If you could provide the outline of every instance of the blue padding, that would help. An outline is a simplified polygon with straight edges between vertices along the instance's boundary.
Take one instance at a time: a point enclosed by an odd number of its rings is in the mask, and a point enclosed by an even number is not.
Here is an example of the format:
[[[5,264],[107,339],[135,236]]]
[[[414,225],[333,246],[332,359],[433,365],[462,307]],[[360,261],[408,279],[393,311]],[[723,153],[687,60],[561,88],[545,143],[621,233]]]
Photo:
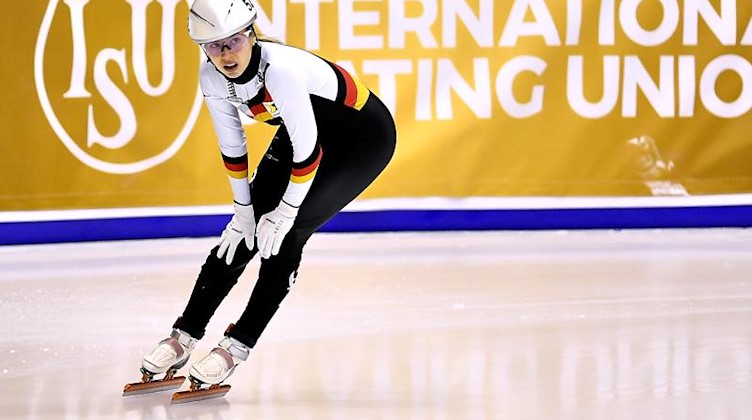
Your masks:
[[[330,232],[430,231],[467,230],[529,230],[552,229],[619,229],[654,228],[752,227],[752,206],[730,206],[675,208],[554,209],[518,210],[396,210],[341,213],[322,227],[321,231]],[[0,245],[139,239],[218,236],[229,220],[230,215],[204,215],[196,216],[136,217],[132,218],[0,223]]]
[[[551,209],[519,210],[441,210],[419,211],[419,210],[342,213],[325,225],[323,230],[335,232],[362,231],[421,231],[444,230],[529,230],[552,229],[613,229],[723,227],[752,227],[752,206],[719,206],[715,207],[671,208]]]
[[[195,237],[218,236],[224,227],[230,219],[230,215],[204,215],[198,216],[135,217],[131,218],[29,222],[15,223],[0,223],[0,245],[95,241],[168,238],[177,237]]]

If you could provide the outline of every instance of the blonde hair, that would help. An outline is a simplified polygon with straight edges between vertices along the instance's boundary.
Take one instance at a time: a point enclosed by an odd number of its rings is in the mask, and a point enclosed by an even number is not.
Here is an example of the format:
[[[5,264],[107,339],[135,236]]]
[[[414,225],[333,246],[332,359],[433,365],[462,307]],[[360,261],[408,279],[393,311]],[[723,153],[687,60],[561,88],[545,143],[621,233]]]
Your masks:
[[[254,23],[253,25],[252,23],[252,28],[258,41],[270,42],[283,45],[285,44],[281,41],[271,37],[264,35],[260,32],[258,27],[256,23]]]

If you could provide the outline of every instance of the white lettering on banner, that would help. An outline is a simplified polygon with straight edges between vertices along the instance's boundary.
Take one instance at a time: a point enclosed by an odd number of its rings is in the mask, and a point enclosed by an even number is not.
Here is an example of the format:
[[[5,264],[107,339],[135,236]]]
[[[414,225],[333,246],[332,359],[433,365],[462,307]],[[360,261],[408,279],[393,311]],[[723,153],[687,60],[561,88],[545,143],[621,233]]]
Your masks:
[[[597,103],[589,102],[584,96],[584,83],[583,56],[570,56],[568,61],[567,82],[567,99],[572,109],[579,115],[584,117],[594,119],[601,118],[612,112],[619,98],[620,70],[620,59],[616,56],[610,56],[604,57],[603,64],[603,96]]]
[[[683,2],[682,14],[683,18],[682,36],[683,44],[689,46],[698,45],[698,26],[701,18],[722,45],[730,46],[735,44],[737,31],[737,0],[720,0],[720,10],[716,11],[710,0],[694,0]],[[619,24],[629,38],[637,44],[645,46],[653,46],[660,45],[674,35],[679,26],[680,14],[678,0],[660,0],[663,10],[662,20],[657,28],[651,31],[645,30],[637,20],[637,9],[644,0],[624,0],[620,3],[619,16]],[[599,18],[599,45],[615,45],[615,33],[614,0],[602,0]],[[739,45],[749,45],[751,40],[747,36],[752,29],[752,21],[748,21],[747,30]]]
[[[423,48],[435,48],[439,45],[431,31],[431,26],[437,21],[438,11],[436,0],[389,0],[389,48],[404,48],[406,35],[409,31],[416,34]],[[405,6],[406,1],[418,2],[422,4],[423,13],[417,17],[407,17]]]
[[[337,0],[339,48],[343,50],[358,49],[381,49],[385,44],[384,36],[388,37],[386,44],[391,48],[405,48],[407,33],[415,33],[423,48],[454,48],[457,44],[457,21],[462,22],[478,46],[484,48],[492,46],[490,39],[494,32],[495,2],[491,0],[392,0],[388,2],[388,17],[384,18],[379,10],[356,10],[356,3],[370,4],[378,0]],[[688,0],[681,3],[677,0],[656,0],[663,12],[658,28],[647,31],[639,21],[637,10],[647,0],[600,0],[597,17],[599,46],[615,45],[616,29],[621,29],[630,40],[641,46],[656,46],[671,38],[681,26],[684,45],[697,45],[699,21],[703,21],[722,45],[734,45],[736,40],[738,11],[737,0]],[[562,46],[558,28],[546,0],[514,0],[498,43],[499,47],[515,47],[521,37],[540,37],[549,46]],[[272,21],[264,8],[258,5],[258,25],[262,31],[285,42],[287,31],[288,2],[284,0],[271,0]],[[289,0],[290,4],[303,5],[305,15],[305,46],[315,50],[320,47],[320,19],[323,5],[335,0]],[[572,46],[579,45],[582,26],[584,0],[566,0],[565,45]],[[387,21],[385,35],[356,35],[357,29],[362,26],[372,28]],[[744,34],[738,45],[752,45],[752,19],[747,19]],[[421,14],[414,17],[406,17],[406,3],[420,3]],[[64,0],[72,4],[84,4],[89,0]],[[528,13],[533,17],[532,21],[525,20]],[[437,25],[439,12],[441,15],[441,25]],[[718,11],[713,5],[719,2]]]
[[[418,85],[416,99],[416,110],[415,117],[417,121],[426,121],[432,119],[432,108],[431,104],[433,99],[432,91],[433,81],[433,64],[431,60],[425,59],[420,59],[418,62]]]
[[[752,64],[746,58],[735,55],[727,55],[716,58],[699,73],[694,56],[661,56],[656,60],[657,73],[651,74],[641,57],[609,55],[602,57],[602,71],[585,75],[585,56],[573,55],[566,59],[566,104],[579,116],[591,119],[603,118],[616,111],[620,99],[619,116],[633,118],[639,114],[638,97],[643,95],[653,111],[662,118],[689,118],[695,115],[697,92],[696,74],[701,76],[701,103],[708,112],[721,118],[737,118],[752,110]],[[362,74],[378,76],[378,93],[392,113],[397,109],[400,98],[397,94],[400,76],[416,79],[415,120],[421,121],[454,119],[453,98],[455,94],[478,119],[493,119],[492,100],[490,92],[493,67],[486,56],[469,58],[473,66],[472,76],[462,77],[454,61],[449,58],[409,60],[363,60]],[[539,114],[544,108],[545,84],[532,85],[529,100],[520,100],[513,95],[519,74],[527,72],[542,77],[549,64],[537,56],[517,56],[503,63],[495,77],[495,91],[498,102],[504,112],[514,118],[526,118]],[[738,75],[742,85],[741,92],[737,98],[726,102],[716,92],[717,80],[726,72]],[[598,98],[586,98],[585,93],[585,80],[602,80],[603,94]],[[354,61],[346,60],[337,63],[354,75],[358,74]]]
[[[125,83],[128,83],[125,51],[108,48],[101,51],[96,58],[94,68],[94,77],[95,85],[100,93],[120,118],[121,124],[119,131],[114,135],[109,137],[103,136],[96,127],[94,116],[94,105],[88,105],[88,126],[87,146],[98,144],[110,149],[118,149],[129,143],[135,136],[137,125],[135,112],[128,98],[107,75],[107,64],[111,61],[117,64]]]
[[[615,107],[619,92],[622,98],[622,107],[621,116],[632,118],[638,116],[637,103],[638,92],[641,92],[658,115],[664,118],[678,116],[684,118],[693,117],[695,113],[697,87],[695,83],[697,70],[695,56],[661,56],[659,62],[659,76],[656,84],[638,56],[623,56],[623,68],[620,72],[622,58],[618,56],[604,56],[603,85],[604,96],[600,101],[595,103],[588,102],[584,96],[583,56],[573,56],[569,58],[567,72],[567,97],[570,107],[579,115],[586,118],[601,118],[612,112]],[[738,118],[752,110],[752,64],[746,59],[737,55],[724,55],[713,60],[703,70],[700,81],[700,97],[702,105],[713,115],[723,118]],[[725,72],[731,72],[740,76],[742,87],[739,97],[729,103],[720,99],[715,89],[719,76]],[[678,113],[675,99],[678,95]]]
[[[640,24],[637,18],[637,8],[645,0],[622,0],[619,13],[620,19],[624,32],[631,40],[640,45],[647,46],[654,46],[662,44],[672,36],[678,27],[679,19],[679,9],[676,0],[659,0],[663,9],[663,13],[661,22],[655,30],[645,30]]]
[[[363,65],[363,73],[368,74],[377,75],[378,79],[378,89],[380,98],[394,116],[396,115],[397,107],[397,75],[402,74],[404,75],[411,74],[413,70],[412,62],[409,60],[364,60]]]
[[[752,110],[752,63],[739,49],[727,50],[723,57],[706,56],[712,46],[733,47],[752,45],[752,10],[738,6],[738,0],[599,0],[598,4],[581,0],[564,0],[564,4],[543,0],[511,0],[504,9],[495,0],[392,0],[384,4],[374,0],[266,0],[258,10],[258,24],[262,32],[285,42],[291,17],[303,15],[305,49],[320,50],[324,34],[336,35],[339,51],[359,50],[360,60],[343,60],[354,75],[375,76],[377,91],[393,114],[405,102],[415,106],[414,117],[417,121],[454,119],[460,109],[470,111],[478,120],[499,117],[494,112],[518,119],[532,117],[558,101],[580,117],[593,119],[616,115],[631,119],[648,112],[663,118],[691,118],[698,112],[706,112],[721,118],[738,118]],[[138,115],[123,85],[133,78],[144,95],[158,98],[170,90],[176,77],[175,38],[175,12],[180,0],[121,0],[131,6],[131,44],[93,51],[87,43],[86,19],[97,0],[51,0],[48,14],[54,14],[56,3],[64,3],[70,13],[72,52],[70,83],[62,97],[71,100],[87,100],[87,137],[74,142],[59,123],[45,93],[39,92],[44,110],[59,137],[77,157],[114,173],[128,173],[125,166],[94,161],[78,144],[116,149],[127,146],[139,133]],[[147,7],[156,3],[161,6],[161,78],[150,81],[147,63]],[[44,46],[52,17],[46,15],[35,56],[35,73],[39,91],[45,90],[41,65]],[[109,131],[96,119],[105,116],[109,107],[120,127]],[[741,80],[736,93],[723,92],[718,82],[726,82],[730,76]],[[544,82],[564,84],[566,95],[547,95]],[[602,55],[595,46],[622,47],[616,43],[624,43],[630,55],[619,55],[610,48]],[[604,87],[597,98],[584,95],[594,82]],[[417,57],[389,56],[389,48],[402,55],[407,45]],[[642,6],[657,12],[649,24],[643,19]],[[321,27],[335,13],[337,22],[332,29]],[[566,48],[572,53],[547,54],[549,49]],[[523,46],[534,45],[539,54],[525,53]],[[686,48],[679,54],[669,52],[678,44]],[[542,77],[548,68],[565,70]],[[456,50],[470,48],[474,50],[458,56]],[[530,84],[527,72],[541,80]],[[691,50],[702,45],[702,55]],[[582,30],[597,27],[597,34]],[[592,43],[579,49],[583,41]],[[92,95],[105,101],[94,102]]]
[[[582,0],[571,0],[567,2],[567,30],[565,44],[569,46],[579,45],[582,16]]]
[[[290,5],[303,5],[305,16],[305,46],[310,49],[320,48],[322,34],[319,20],[324,13],[337,13],[337,36],[339,50],[377,50],[406,48],[409,39],[416,39],[420,48],[415,50],[444,48],[448,51],[444,57],[401,59],[367,57],[359,61],[346,60],[366,74],[377,76],[378,92],[392,112],[398,109],[402,83],[410,83],[415,93],[415,120],[420,121],[453,118],[456,110],[449,99],[456,95],[478,119],[493,118],[493,92],[483,91],[492,85],[495,70],[495,94],[503,112],[514,118],[527,118],[538,114],[548,104],[560,98],[546,95],[543,83],[523,89],[531,89],[529,99],[518,100],[511,92],[520,90],[517,74],[529,71],[540,76],[549,65],[565,68],[566,103],[576,114],[586,118],[602,118],[615,113],[627,118],[634,118],[641,112],[653,112],[663,118],[691,118],[700,106],[715,116],[739,116],[749,111],[747,68],[750,61],[737,53],[736,60],[722,60],[709,67],[691,55],[660,56],[653,66],[638,52],[628,56],[573,53],[564,57],[560,63],[548,62],[546,57],[524,54],[510,57],[497,69],[491,61],[492,52],[485,57],[462,57],[463,61],[473,60],[472,76],[461,76],[458,70],[466,67],[457,62],[453,50],[467,45],[458,45],[458,32],[464,30],[477,48],[520,48],[521,41],[536,40],[549,48],[581,46],[583,26],[598,28],[594,42],[599,46],[616,46],[617,40],[648,50],[673,41],[688,47],[714,42],[724,46],[752,45],[752,16],[741,16],[736,0],[600,0],[596,4],[582,0],[565,0],[565,10],[547,0],[511,0],[507,10],[495,10],[499,3],[492,0],[391,0],[384,6],[373,0],[341,0],[331,7],[323,5],[332,0],[268,0],[265,4],[274,18],[273,26],[263,8],[259,7],[259,25],[264,33],[271,31],[283,40],[287,30],[286,16]],[[724,72],[739,74],[744,89],[735,100],[727,102],[717,94],[711,81],[717,81]],[[587,78],[603,84],[603,95],[596,99],[585,97],[585,63],[593,59],[602,61],[603,74]],[[646,24],[638,12],[642,6],[654,8],[656,21]],[[637,110],[640,97],[647,99],[650,108]],[[697,76],[706,82],[699,95]],[[701,35],[699,27],[708,27]]]
[[[138,115],[130,99],[118,85],[128,83],[128,60],[127,50],[123,48],[104,48],[95,55],[93,70],[94,87],[118,118],[120,126],[112,136],[103,135],[97,127],[95,115],[100,113],[91,102],[92,95],[86,88],[88,52],[85,27],[87,8],[95,4],[101,8],[101,3],[87,0],[64,0],[69,10],[72,41],[71,83],[67,91],[61,95],[64,100],[77,100],[88,99],[90,103],[86,106],[87,130],[85,142],[76,141],[61,123],[59,116],[64,113],[66,101],[52,107],[45,80],[45,56],[48,38],[59,0],[50,0],[40,28],[35,50],[34,73],[37,93],[44,112],[54,132],[74,156],[87,165],[102,172],[117,174],[127,174],[141,172],[170,159],[180,149],[190,133],[197,119],[202,103],[202,96],[197,82],[192,104],[182,128],[167,148],[150,157],[132,163],[114,163],[98,159],[80,145],[84,142],[88,150],[96,145],[109,149],[120,149],[129,144],[136,136],[138,129]],[[172,87],[175,76],[175,19],[177,6],[182,0],[123,0],[131,6],[132,54],[133,71],[140,89],[148,96],[157,97],[164,95]],[[149,82],[146,58],[146,9],[154,1],[161,5],[161,61],[162,69],[160,83],[155,86]],[[120,74],[121,82],[112,78],[108,72],[108,63],[113,63]]]
[[[691,56],[680,56],[678,61],[679,69],[678,85],[679,97],[679,116],[685,118],[694,117],[696,96],[696,70],[695,57]]]
[[[737,118],[749,112],[752,107],[752,66],[749,61],[739,56],[733,55],[723,55],[710,62],[701,77],[700,86],[700,94],[702,103],[707,109],[718,117],[727,118]],[[729,103],[725,102],[717,96],[715,86],[719,76],[726,71],[733,71],[741,77],[742,83],[742,90],[740,96],[735,100]]]
[[[286,41],[287,25],[287,0],[272,0],[272,8],[274,19],[270,19],[264,9],[257,5],[257,18],[256,23],[262,33],[284,42]],[[253,3],[258,4],[255,0]]]
[[[148,79],[148,71],[146,63],[146,8],[153,0],[126,0],[131,6],[133,15],[132,28],[132,57],[135,75],[140,88],[148,95],[156,97],[165,94],[172,84],[175,74],[174,38],[175,34],[175,10],[177,5],[181,0],[156,0],[162,5],[162,28],[161,32],[162,74],[161,84],[153,88]]]
[[[465,27],[476,42],[481,47],[493,47],[493,0],[479,0],[479,15],[475,14],[470,6],[464,0],[445,0],[443,3],[442,24],[443,30],[442,43],[442,47],[448,48],[452,48],[456,47],[457,33],[457,20],[462,21]]]
[[[727,46],[734,45],[736,38],[736,0],[721,0],[721,13],[716,12],[709,0],[696,0],[692,1],[685,1],[684,18],[683,41],[684,45],[698,45],[698,26],[700,15],[702,17],[709,28],[714,34],[721,44]]]
[[[87,58],[83,12],[85,6],[89,0],[65,0],[64,3],[68,6],[70,11],[73,42],[73,64],[71,72],[71,81],[70,88],[63,95],[64,98],[88,98],[92,96],[85,86]]]
[[[547,46],[557,46],[561,44],[556,26],[544,0],[516,0],[513,6],[498,45],[504,47],[515,47],[520,36],[542,36]],[[528,10],[530,10],[535,18],[535,22],[526,22],[525,17]]]
[[[566,66],[566,99],[569,106],[578,116],[591,119],[602,118],[613,113],[621,98],[619,116],[633,118],[639,114],[638,97],[642,94],[654,112],[662,118],[681,117],[694,117],[697,97],[696,64],[695,56],[660,56],[657,62],[657,77],[652,76],[640,57],[611,55],[603,57],[602,74],[584,74],[585,57],[575,55],[569,57]],[[474,57],[472,76],[464,79],[451,59],[387,60],[364,60],[362,66],[362,74],[377,76],[379,95],[393,114],[398,107],[397,87],[401,76],[417,78],[415,115],[416,121],[445,120],[454,118],[453,96],[456,95],[478,119],[493,118],[490,86],[492,66],[486,57]],[[752,110],[752,64],[741,56],[727,55],[713,60],[701,73],[701,103],[711,114],[725,118],[736,118]],[[505,113],[514,118],[526,118],[539,114],[544,108],[545,86],[541,84],[532,86],[528,101],[520,100],[513,95],[519,74],[529,72],[541,77],[549,64],[541,58],[533,56],[517,56],[502,65],[495,77],[495,91],[498,102]],[[724,102],[714,90],[718,79],[726,71],[740,76],[743,87],[739,97],[732,101]],[[585,79],[602,81],[602,97],[594,99],[585,97]],[[358,75],[354,62],[348,60],[337,62],[354,75]]]
[[[523,72],[527,71],[532,72],[539,76],[543,74],[547,66],[546,62],[537,57],[531,56],[521,56],[513,59],[506,63],[499,72],[496,79],[496,91],[500,104],[507,114],[515,118],[525,118],[538,114],[543,108],[544,87],[541,85],[534,86],[532,92],[530,100],[526,103],[518,102],[513,94],[513,84],[516,76]]]
[[[487,58],[474,58],[473,63],[475,85],[475,90],[467,83],[462,78],[451,60],[443,59],[438,61],[437,72],[436,102],[437,106],[436,113],[438,120],[449,120],[453,118],[452,100],[451,93],[455,92],[468,106],[471,111],[479,118],[491,118],[491,90],[490,85],[489,62]]]
[[[375,11],[354,11],[354,3],[358,0],[338,0],[339,14],[339,38],[340,48],[344,50],[351,49],[379,49],[383,48],[383,37],[376,35],[355,35],[355,26],[359,24],[362,25],[378,25],[380,22],[380,14]]]
[[[494,0],[392,0],[388,2],[388,15],[385,19],[379,10],[357,10],[357,3],[370,4],[377,0],[337,0],[339,48],[344,50],[359,49],[381,49],[385,44],[394,49],[405,48],[407,33],[414,33],[423,48],[454,48],[457,44],[457,21],[461,22],[479,47],[491,47],[494,30]],[[599,45],[615,45],[616,29],[621,29],[627,37],[638,45],[653,46],[662,44],[676,33],[683,15],[682,33],[684,45],[697,45],[699,20],[705,23],[722,45],[734,45],[737,31],[737,0],[688,0],[681,3],[677,0],[656,0],[663,12],[658,28],[647,30],[639,23],[637,10],[647,0],[600,0],[597,17]],[[498,43],[502,47],[515,47],[521,37],[541,37],[548,46],[562,46],[558,28],[546,0],[514,0]],[[271,18],[264,8],[258,5],[258,24],[263,33],[285,41],[287,32],[288,0],[271,0]],[[320,49],[322,5],[335,0],[289,0],[290,4],[303,5],[305,17],[305,46],[310,49]],[[566,0],[565,45],[577,46],[580,41],[584,0]],[[359,27],[374,27],[387,21],[387,32],[383,35],[355,35]],[[748,20],[740,45],[752,45],[752,21]],[[417,16],[407,17],[406,10],[408,3],[419,3],[422,12]],[[89,0],[65,0],[72,3],[84,3]],[[532,21],[525,20],[528,13],[533,17]],[[441,12],[441,25],[436,25]],[[720,1],[718,10],[713,6]]]
[[[673,79],[674,69],[674,57],[664,56],[660,57],[660,76],[658,85],[654,82],[638,56],[625,56],[624,61],[623,95],[622,102],[622,117],[637,117],[637,92],[639,87],[648,101],[656,111],[658,115],[665,118],[674,116],[674,99],[675,95]]]
[[[305,10],[305,48],[309,50],[316,50],[320,49],[320,5],[323,3],[330,3],[335,0],[290,0],[291,3],[304,4]]]
[[[132,12],[133,53],[132,57],[136,79],[141,89],[150,96],[162,96],[172,84],[175,72],[174,46],[174,30],[175,8],[179,0],[157,0],[162,6],[163,13],[161,37],[162,63],[162,82],[156,87],[152,87],[148,79],[145,48],[146,40],[146,7],[154,0],[126,0],[131,6]],[[97,128],[94,117],[93,104],[88,106],[87,146],[98,144],[110,149],[122,148],[135,137],[137,124],[134,110],[129,100],[109,78],[106,65],[109,60],[117,63],[126,84],[127,82],[127,66],[125,57],[115,50],[105,49],[95,58],[95,85],[100,93],[120,118],[121,127],[115,135],[108,137],[102,135]],[[88,98],[92,95],[83,87],[86,74],[86,64],[87,50],[84,32],[84,8],[89,0],[67,0],[66,3],[71,10],[71,15],[74,43],[74,67],[71,72],[71,87],[64,97],[69,98]]]
[[[739,45],[745,46],[749,46],[752,45],[752,19],[750,19],[746,30],[741,40]]]
[[[615,5],[614,0],[601,0],[601,4],[598,21],[599,27],[599,45],[607,46],[611,46],[615,44]]]

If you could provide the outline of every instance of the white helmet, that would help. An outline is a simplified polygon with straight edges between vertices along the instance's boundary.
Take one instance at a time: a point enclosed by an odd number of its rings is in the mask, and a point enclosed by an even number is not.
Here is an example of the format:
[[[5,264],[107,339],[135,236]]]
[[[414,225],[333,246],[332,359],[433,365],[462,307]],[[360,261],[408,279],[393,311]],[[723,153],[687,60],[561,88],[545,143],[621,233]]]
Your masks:
[[[200,44],[216,41],[230,36],[252,25],[257,16],[256,10],[249,0],[195,0],[190,9],[188,23],[189,34],[193,41]]]

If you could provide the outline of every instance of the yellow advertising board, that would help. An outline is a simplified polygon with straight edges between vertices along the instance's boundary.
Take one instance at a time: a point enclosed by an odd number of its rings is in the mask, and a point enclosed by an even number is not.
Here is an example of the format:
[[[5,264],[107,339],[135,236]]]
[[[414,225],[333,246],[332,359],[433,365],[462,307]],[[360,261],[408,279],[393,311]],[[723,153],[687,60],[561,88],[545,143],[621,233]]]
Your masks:
[[[269,0],[258,2],[260,30],[286,43],[313,51],[355,72],[393,110],[398,126],[398,149],[392,164],[363,198],[437,197],[630,196],[752,193],[752,143],[748,135],[752,122],[752,3],[739,0],[395,0],[383,1]],[[188,2],[180,0],[54,0],[25,3],[2,14],[2,89],[0,137],[4,165],[0,166],[0,211],[23,210],[226,204],[231,198],[209,116],[203,108],[197,74],[203,55],[185,34]],[[258,159],[273,133],[272,128],[249,122],[246,128],[253,159]]]

